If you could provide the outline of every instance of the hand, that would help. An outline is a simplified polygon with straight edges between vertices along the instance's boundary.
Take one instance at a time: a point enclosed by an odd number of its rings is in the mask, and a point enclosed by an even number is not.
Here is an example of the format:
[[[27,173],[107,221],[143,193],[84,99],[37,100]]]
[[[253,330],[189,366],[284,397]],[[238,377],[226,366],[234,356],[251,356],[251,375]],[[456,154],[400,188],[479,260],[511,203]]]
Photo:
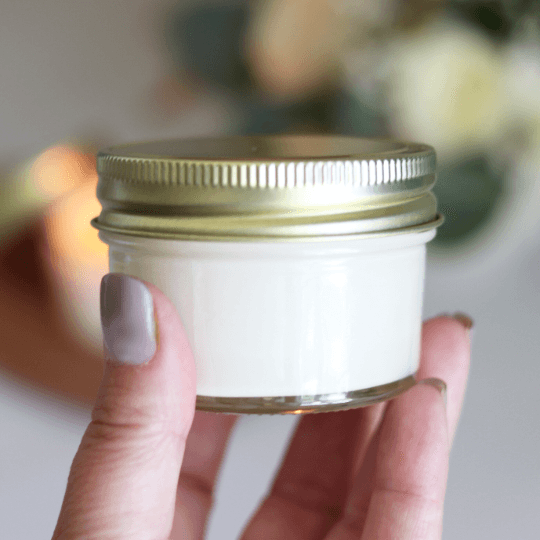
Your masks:
[[[83,539],[120,540],[203,539],[217,473],[234,417],[197,412],[193,423],[195,400],[195,368],[189,344],[175,309],[159,290],[132,278],[109,275],[102,285],[102,315],[107,361],[97,403],[70,472],[67,490],[53,540]],[[421,363],[418,378],[424,381],[390,402],[346,412],[317,414],[302,417],[271,491],[243,533],[242,540],[311,540],[398,539],[428,540],[441,538],[444,493],[446,486],[449,451],[458,420],[468,372],[470,321],[464,318],[440,317],[424,324]],[[445,407],[444,382],[448,385]]]

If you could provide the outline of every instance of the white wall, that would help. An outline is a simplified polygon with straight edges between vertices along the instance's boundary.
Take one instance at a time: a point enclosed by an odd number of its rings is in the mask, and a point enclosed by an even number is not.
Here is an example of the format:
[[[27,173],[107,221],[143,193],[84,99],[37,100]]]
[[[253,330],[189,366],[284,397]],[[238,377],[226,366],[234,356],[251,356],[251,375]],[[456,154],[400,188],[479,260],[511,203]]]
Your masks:
[[[148,98],[160,77],[168,74],[170,57],[165,50],[160,26],[167,8],[175,3],[170,0],[92,0],[26,0],[21,2],[1,1],[0,12],[0,165],[23,159],[60,140],[76,137],[94,137],[107,141],[117,142],[192,134],[204,134],[220,128],[221,115],[214,108],[201,110],[167,121],[148,105]],[[189,5],[194,0],[185,0],[184,4]]]

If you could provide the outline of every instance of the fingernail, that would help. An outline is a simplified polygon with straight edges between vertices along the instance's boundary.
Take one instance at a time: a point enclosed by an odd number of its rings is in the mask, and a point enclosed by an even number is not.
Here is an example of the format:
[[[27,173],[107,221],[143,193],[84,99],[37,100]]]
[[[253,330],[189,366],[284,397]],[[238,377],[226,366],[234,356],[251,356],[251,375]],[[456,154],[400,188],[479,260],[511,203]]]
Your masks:
[[[149,361],[154,355],[156,351],[156,333],[152,295],[146,286],[140,281],[132,277],[120,274],[109,274],[104,277],[101,284],[101,318],[105,349],[110,359],[122,364],[135,365],[140,365]]]
[[[471,331],[474,325],[474,323],[473,319],[469,316],[461,312],[457,312],[452,315],[453,318],[459,322],[469,331]]]
[[[432,378],[428,378],[418,381],[418,384],[423,384],[431,386],[439,391],[439,392],[443,398],[444,404],[446,408],[447,402],[447,384],[442,380],[434,377]]]

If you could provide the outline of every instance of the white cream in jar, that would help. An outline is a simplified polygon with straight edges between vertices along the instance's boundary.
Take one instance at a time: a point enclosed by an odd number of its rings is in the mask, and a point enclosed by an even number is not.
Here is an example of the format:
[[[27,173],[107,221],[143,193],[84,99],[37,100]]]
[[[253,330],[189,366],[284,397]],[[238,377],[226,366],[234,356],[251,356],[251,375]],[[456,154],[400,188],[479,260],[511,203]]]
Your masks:
[[[316,412],[362,406],[393,397],[412,385],[418,367],[426,245],[441,222],[431,190],[434,180],[434,150],[424,145],[343,137],[306,136],[283,136],[169,141],[113,147],[98,156],[98,195],[104,210],[94,222],[109,247],[110,270],[139,277],[158,286],[176,305],[187,331],[197,364],[197,408],[226,412],[277,413]]]

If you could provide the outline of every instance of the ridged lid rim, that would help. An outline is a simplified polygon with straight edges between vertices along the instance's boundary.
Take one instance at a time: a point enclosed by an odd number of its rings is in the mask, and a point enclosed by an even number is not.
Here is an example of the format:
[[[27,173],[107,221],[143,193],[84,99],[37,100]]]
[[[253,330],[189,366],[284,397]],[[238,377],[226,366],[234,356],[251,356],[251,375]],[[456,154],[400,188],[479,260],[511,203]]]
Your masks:
[[[435,151],[427,145],[378,139],[332,136],[259,136],[209,139],[185,139],[117,146],[103,150],[98,154],[97,167],[99,177],[98,196],[104,210],[93,223],[98,229],[140,236],[203,239],[263,239],[333,237],[363,234],[389,234],[398,230],[432,227],[439,225],[435,198],[430,191],[435,181]]]
[[[285,136],[273,137],[254,136],[250,137],[232,137],[225,139],[183,139],[117,146],[102,150],[97,156],[97,168],[99,176],[128,182],[180,186],[193,186],[225,188],[285,188],[312,187],[321,185],[365,187],[405,181],[435,173],[436,162],[434,149],[424,144],[398,142],[382,139],[364,139],[348,137],[332,137],[336,141],[367,141],[393,145],[392,151],[329,156],[296,156],[276,155],[268,158],[257,156],[231,157],[176,155],[151,154],[146,150],[153,147],[157,149],[161,145],[184,144],[188,141],[192,145],[213,143],[217,146],[221,140],[233,146],[239,141],[250,140],[255,146],[268,139],[295,140],[298,136]],[[304,140],[310,138],[320,140],[324,136],[300,136]]]

